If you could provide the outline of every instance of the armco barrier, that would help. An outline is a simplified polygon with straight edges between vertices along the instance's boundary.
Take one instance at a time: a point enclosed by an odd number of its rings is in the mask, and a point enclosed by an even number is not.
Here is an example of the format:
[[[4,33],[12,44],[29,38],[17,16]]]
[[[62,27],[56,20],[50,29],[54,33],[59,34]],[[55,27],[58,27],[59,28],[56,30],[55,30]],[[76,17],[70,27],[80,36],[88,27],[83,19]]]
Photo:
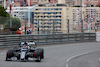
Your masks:
[[[20,42],[29,41],[33,41],[40,45],[41,44],[48,44],[61,43],[76,42],[83,42],[92,41],[96,41],[96,34],[94,33],[78,33],[74,34],[46,34],[32,35],[0,35],[0,46],[15,46],[19,44]]]
[[[96,32],[96,41],[100,41],[100,32]]]

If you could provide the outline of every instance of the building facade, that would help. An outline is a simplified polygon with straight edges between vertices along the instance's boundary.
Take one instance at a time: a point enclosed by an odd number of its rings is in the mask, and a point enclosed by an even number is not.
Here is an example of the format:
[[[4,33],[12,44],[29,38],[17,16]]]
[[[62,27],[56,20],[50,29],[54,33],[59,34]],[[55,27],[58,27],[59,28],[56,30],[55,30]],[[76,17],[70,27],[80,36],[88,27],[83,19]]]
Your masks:
[[[71,30],[69,32],[71,32],[73,28],[71,28],[72,26],[72,23],[70,23],[71,22],[73,22],[72,18],[73,20],[73,12],[72,8],[74,7],[70,7],[62,6],[60,7],[58,6],[54,7],[36,7],[34,11],[34,31],[39,31],[38,30],[38,23],[39,25],[39,29],[40,33],[68,33],[68,29]],[[71,25],[70,27],[69,29],[68,26],[68,20],[71,21],[69,23],[69,25]],[[34,33],[36,34],[37,32]]]
[[[19,2],[14,2],[14,4],[12,4],[12,7],[21,7],[21,3]]]
[[[31,5],[35,5],[38,4],[38,0],[31,0]]]
[[[49,0],[49,3],[57,3],[57,0]]]
[[[41,4],[45,4],[49,3],[49,0],[38,0],[38,3]]]
[[[38,31],[37,27],[38,28],[38,23],[39,23],[39,31],[41,31],[40,33],[51,33],[56,31],[61,32],[61,29],[62,27],[61,27],[61,21],[63,21],[61,20],[62,17],[61,15],[62,15],[62,7],[55,7],[55,8],[51,7],[49,8],[49,7],[36,7],[34,12],[34,31]],[[53,25],[55,21],[55,25],[54,25],[54,28],[53,28]],[[53,29],[55,30],[53,31]],[[35,32],[36,34],[37,32]],[[55,28],[55,29],[54,28]]]
[[[21,19],[22,18],[27,18],[29,16],[25,14],[29,13],[28,12],[29,7],[12,7],[13,13],[13,17]],[[8,9],[6,10],[9,14],[10,11],[9,6]],[[31,12],[33,12],[33,9],[30,9]],[[30,8],[31,8],[31,7],[30,6]]]
[[[24,33],[25,33],[25,22],[26,24],[26,30],[31,29],[31,30],[33,34],[34,29],[33,25],[34,26],[33,22],[34,24],[34,8],[32,7],[28,8],[30,7],[12,7],[13,13],[14,14],[12,14],[14,18],[19,18],[21,22],[21,32]],[[9,9],[10,11],[9,7],[6,11],[9,13],[10,13]],[[29,12],[28,14],[29,11],[28,10],[30,9],[30,18],[28,18],[29,16]],[[28,22],[28,19],[30,19],[30,22]],[[27,25],[30,24],[30,27]]]
[[[74,5],[77,6],[81,6],[82,4],[82,0],[74,0]]]
[[[100,2],[99,0],[84,0],[84,4],[87,6],[94,5],[92,6],[97,6]]]
[[[74,6],[74,4],[75,4],[73,0],[65,0],[65,4],[68,6]]]
[[[36,7],[34,11],[34,31],[38,31],[38,27],[40,32],[41,31],[40,33],[54,33],[52,32],[59,33],[80,33],[82,28],[82,20],[83,20],[83,31],[86,32],[90,32],[88,31],[92,32],[95,32],[96,23],[100,23],[100,10],[99,12],[100,8],[98,7],[90,7],[92,8],[88,7],[84,7],[84,11],[83,9],[84,13],[83,11],[82,13],[82,9],[81,7],[68,7],[62,6],[64,7],[55,6],[57,7]],[[82,14],[83,13],[84,17],[84,19],[82,19]],[[98,28],[100,26],[99,24]],[[39,27],[38,25],[39,23]]]
[[[30,10],[32,14],[31,15],[31,19],[34,19],[30,22],[34,24],[34,34],[37,34],[39,30],[39,32],[40,34],[45,33],[79,33],[81,32],[82,22],[83,20],[83,28],[84,32],[89,32],[87,31],[94,32],[95,32],[95,27],[97,26],[97,27],[99,31],[100,25],[100,24],[98,25],[96,25],[96,23],[100,23],[100,9],[99,7],[84,7],[83,10],[85,12],[82,12],[82,8],[80,7],[72,7],[60,6],[56,6],[59,5],[60,4],[57,4],[58,5],[53,6],[44,6],[34,7],[34,9],[31,7],[30,9],[32,10]],[[12,8],[13,10],[13,16],[17,18],[24,19],[22,18],[27,19],[28,17],[28,7],[14,7]],[[82,18],[82,15],[84,15],[84,18]],[[9,9],[6,11],[9,12]]]
[[[30,0],[30,4],[32,6],[38,4],[52,4],[50,3],[55,4],[65,4],[69,7],[74,6],[81,6],[82,4],[82,0]],[[100,6],[100,0],[84,0],[84,5],[90,7],[91,5],[96,6]],[[28,6],[28,2],[29,0],[13,0],[16,2],[20,2],[21,6]],[[1,0],[0,3],[0,5],[1,3],[3,7],[4,6],[4,2],[3,1],[5,0]],[[7,4],[6,4],[8,7],[10,0],[7,0]]]
[[[38,0],[30,0],[30,6],[32,6],[38,4]],[[28,5],[29,0],[25,0],[27,1],[26,5],[27,3],[27,7]]]

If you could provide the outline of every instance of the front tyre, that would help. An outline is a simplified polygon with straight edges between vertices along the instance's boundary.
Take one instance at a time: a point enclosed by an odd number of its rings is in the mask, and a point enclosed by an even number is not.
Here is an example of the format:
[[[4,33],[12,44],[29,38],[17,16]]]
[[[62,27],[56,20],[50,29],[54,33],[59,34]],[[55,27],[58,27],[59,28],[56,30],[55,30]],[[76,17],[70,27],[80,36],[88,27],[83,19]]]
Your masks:
[[[44,51],[42,51],[41,55],[41,59],[44,59]]]
[[[11,61],[11,59],[7,57],[6,58],[5,62],[6,61]]]
[[[13,51],[14,50],[8,50],[6,56],[6,61],[11,61],[10,58],[14,56]]]
[[[40,48],[37,49],[37,50],[40,54],[41,59],[44,59],[44,49]]]
[[[5,61],[8,61],[8,57],[7,56]]]

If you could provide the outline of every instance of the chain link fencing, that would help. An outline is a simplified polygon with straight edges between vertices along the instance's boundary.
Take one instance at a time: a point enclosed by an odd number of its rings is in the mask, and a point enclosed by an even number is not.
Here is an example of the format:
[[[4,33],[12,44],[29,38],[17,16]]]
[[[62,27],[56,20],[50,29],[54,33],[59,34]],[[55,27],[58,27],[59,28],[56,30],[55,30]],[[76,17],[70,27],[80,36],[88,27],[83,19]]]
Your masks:
[[[21,30],[21,34],[25,34],[26,33],[27,35],[27,31],[30,30],[31,30],[31,34],[48,34],[52,33],[50,34],[55,33],[82,33],[82,28],[83,30],[83,32],[86,33],[91,33],[96,32],[96,28],[98,32],[99,29],[97,29],[96,24],[95,22],[91,23],[87,24],[89,23],[83,22],[83,25],[81,21],[75,21],[72,19],[62,19],[56,18],[57,19],[52,18],[54,19],[51,18],[47,19],[43,18],[45,19],[40,18],[34,19],[34,18],[29,20],[29,18],[25,18],[17,19],[16,17],[16,19],[5,17],[0,17],[0,35],[9,35],[16,34],[16,32],[19,28]],[[18,21],[19,19],[20,21],[20,22]]]

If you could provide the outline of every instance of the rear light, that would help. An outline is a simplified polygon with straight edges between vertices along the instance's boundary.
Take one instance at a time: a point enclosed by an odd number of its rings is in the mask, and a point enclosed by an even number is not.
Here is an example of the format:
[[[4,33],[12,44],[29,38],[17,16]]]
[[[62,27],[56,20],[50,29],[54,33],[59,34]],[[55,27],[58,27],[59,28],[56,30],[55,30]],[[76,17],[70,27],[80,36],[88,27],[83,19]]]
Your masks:
[[[35,53],[34,52],[34,57],[36,57]]]

